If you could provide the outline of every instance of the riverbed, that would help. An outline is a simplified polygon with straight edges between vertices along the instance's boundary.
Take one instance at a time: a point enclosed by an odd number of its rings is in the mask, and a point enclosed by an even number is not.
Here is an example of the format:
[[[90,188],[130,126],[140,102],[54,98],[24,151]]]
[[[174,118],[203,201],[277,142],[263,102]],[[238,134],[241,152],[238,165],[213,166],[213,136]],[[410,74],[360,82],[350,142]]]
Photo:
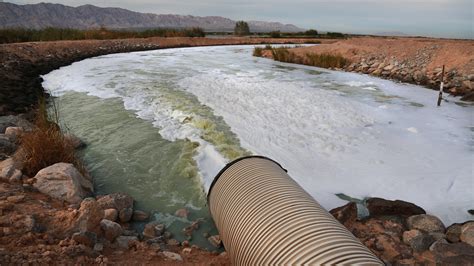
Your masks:
[[[448,95],[440,108],[436,106],[437,92],[417,86],[393,82],[364,75],[282,63],[252,56],[253,46],[220,46],[172,49],[109,55],[83,60],[45,75],[43,86],[55,96],[64,126],[88,144],[82,155],[94,178],[97,193],[126,192],[135,197],[138,208],[154,212],[156,217],[172,228],[177,239],[184,239],[179,228],[198,218],[206,219],[194,239],[195,243],[205,245],[203,234],[216,232],[206,207],[206,192],[214,176],[229,161],[244,155],[255,154],[267,156],[279,162],[297,182],[328,210],[346,202],[335,194],[342,193],[354,198],[378,197],[411,201],[439,217],[447,224],[464,221],[472,217],[466,211],[474,207],[473,180],[474,144],[473,106]],[[176,210],[185,207],[191,211],[187,219],[172,216]]]

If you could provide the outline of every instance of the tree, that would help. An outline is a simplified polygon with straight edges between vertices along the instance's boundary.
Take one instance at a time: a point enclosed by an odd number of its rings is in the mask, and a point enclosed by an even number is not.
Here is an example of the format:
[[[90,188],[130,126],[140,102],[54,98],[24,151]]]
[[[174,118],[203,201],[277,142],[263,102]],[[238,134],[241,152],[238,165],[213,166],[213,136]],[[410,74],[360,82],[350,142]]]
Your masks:
[[[243,21],[237,21],[234,30],[234,34],[240,36],[248,35],[250,34],[250,30],[247,22]]]
[[[307,30],[304,34],[304,35],[309,36],[316,36],[318,35],[318,31],[314,29],[309,29],[311,30]]]
[[[274,31],[270,32],[270,37],[275,38],[280,38],[281,36],[281,35],[280,31]]]

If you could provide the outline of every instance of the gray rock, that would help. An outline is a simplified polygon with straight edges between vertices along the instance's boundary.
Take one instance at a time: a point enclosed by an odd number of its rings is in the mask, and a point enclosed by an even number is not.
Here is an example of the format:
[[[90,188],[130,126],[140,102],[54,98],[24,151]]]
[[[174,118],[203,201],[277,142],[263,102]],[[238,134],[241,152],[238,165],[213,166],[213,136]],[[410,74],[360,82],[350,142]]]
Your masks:
[[[66,133],[64,136],[65,140],[72,144],[72,146],[76,149],[80,149],[86,147],[86,145],[81,139],[76,136],[72,134]]]
[[[433,236],[415,229],[409,231],[405,231],[403,234],[403,239],[404,243],[408,244],[412,249],[418,252],[428,250],[432,243],[436,241],[436,240]]]
[[[170,260],[177,261],[181,261],[183,260],[181,256],[182,255],[177,254],[177,253],[166,251],[161,252],[161,254],[166,258]]]
[[[97,201],[102,208],[105,209],[115,208],[119,211],[125,208],[132,208],[133,210],[133,198],[127,194],[123,193],[113,193],[103,196],[99,197]]]
[[[150,216],[147,212],[142,211],[138,210],[133,211],[132,220],[138,222],[142,222],[148,220]]]
[[[104,216],[104,212],[99,206],[97,202],[94,198],[85,198],[81,203],[79,210],[79,214],[76,220],[77,225],[76,226],[77,230],[81,232],[87,231],[94,232],[97,234],[101,234],[101,228],[100,223]]]
[[[116,209],[112,208],[110,209],[105,209],[104,212],[104,217],[102,218],[112,221],[116,222],[115,221],[117,220],[118,216],[118,211]]]
[[[163,233],[165,228],[164,224],[160,224],[158,221],[154,221],[145,225],[143,233],[143,236],[146,238],[154,238],[157,236],[161,236]]]
[[[92,183],[81,174],[72,164],[64,163],[57,163],[53,165],[43,169],[38,172],[35,177],[36,181],[33,185],[39,191],[52,197],[72,203],[80,203],[85,197],[93,192],[93,188]]]
[[[417,229],[421,231],[428,232],[437,232],[444,233],[445,231],[445,227],[441,220],[438,218],[434,216],[425,214],[420,214],[422,215],[418,215],[410,216],[407,220],[407,224],[409,229]]]
[[[166,241],[167,245],[170,246],[179,246],[180,244],[180,242],[178,240],[174,239],[170,239]]]
[[[96,243],[94,246],[93,250],[97,252],[102,252],[104,247],[102,243]]]
[[[21,171],[21,170],[18,169],[22,166],[12,158],[8,158],[0,163],[0,179],[11,182],[20,181],[23,175]]]
[[[432,243],[431,246],[429,248],[430,251],[434,251],[436,249],[437,245],[449,244],[448,243],[446,239],[439,239]]]
[[[73,240],[77,243],[85,245],[93,248],[97,241],[97,236],[95,233],[87,231],[83,232],[74,233],[72,236],[72,240]]]
[[[7,127],[5,130],[5,135],[11,139],[9,140],[17,141],[23,132],[23,129],[20,127]]]
[[[421,214],[427,213],[420,207],[412,203],[404,201],[398,200],[393,201],[380,198],[371,198],[366,201],[367,207],[371,216],[392,215],[405,215],[409,216]]]
[[[208,240],[213,246],[217,248],[221,247],[222,243],[222,240],[221,240],[219,235],[213,235],[208,238]]]
[[[470,221],[462,225],[461,231],[460,238],[461,241],[468,244],[472,246],[474,246],[474,221]]]
[[[107,239],[112,242],[119,236],[122,234],[123,230],[119,224],[109,220],[103,219],[102,221],[101,219],[100,225],[103,231],[106,238]]]
[[[120,222],[125,223],[130,221],[132,217],[133,213],[133,209],[131,208],[125,208],[121,210],[120,210],[119,214],[119,218]]]
[[[16,149],[16,144],[8,136],[4,134],[0,134],[0,154],[3,154],[4,156],[8,156],[14,153]]]
[[[116,238],[116,242],[120,248],[128,249],[131,242],[136,241],[138,241],[138,238],[135,236],[120,236]]]
[[[461,231],[462,225],[460,224],[453,224],[447,228],[446,235],[447,240],[452,243],[455,243],[460,241]]]
[[[471,265],[474,260],[474,247],[465,243],[460,242],[451,244],[443,243],[439,243],[433,246],[432,251],[435,257],[437,265]]]

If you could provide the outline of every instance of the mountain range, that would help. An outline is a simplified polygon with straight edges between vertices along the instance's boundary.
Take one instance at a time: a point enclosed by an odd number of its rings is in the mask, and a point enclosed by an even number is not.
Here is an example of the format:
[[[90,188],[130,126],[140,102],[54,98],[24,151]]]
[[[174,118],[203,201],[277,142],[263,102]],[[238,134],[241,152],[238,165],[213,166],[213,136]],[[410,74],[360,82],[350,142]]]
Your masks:
[[[21,5],[10,3],[0,2],[0,28],[33,28],[37,29],[49,27],[72,28],[82,29],[104,27],[114,29],[129,29],[138,28],[142,29],[151,28],[181,28],[198,27],[202,28],[206,31],[233,31],[236,21],[224,17],[216,16],[208,16],[204,17],[187,15],[163,14],[141,13],[119,8],[105,8],[92,5],[84,5],[76,7],[67,6],[59,4],[45,3]],[[303,29],[291,24],[284,24],[277,22],[253,21],[247,21],[252,32],[266,32],[273,31],[292,32],[303,31]]]

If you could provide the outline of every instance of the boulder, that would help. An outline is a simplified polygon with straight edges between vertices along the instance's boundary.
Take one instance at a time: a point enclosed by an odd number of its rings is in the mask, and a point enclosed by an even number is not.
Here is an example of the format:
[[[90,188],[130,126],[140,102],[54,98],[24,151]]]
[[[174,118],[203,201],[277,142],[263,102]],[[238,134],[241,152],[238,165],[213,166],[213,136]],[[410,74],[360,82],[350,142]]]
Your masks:
[[[465,243],[460,242],[458,243],[451,243],[453,244],[445,243],[438,243],[432,247],[432,251],[434,255],[436,260],[436,264],[441,265],[473,265],[474,257],[474,247],[470,245]]]
[[[121,226],[117,223],[106,219],[102,219],[104,220],[101,220],[100,225],[104,233],[105,238],[112,242],[119,236],[121,235],[123,230]]]
[[[404,201],[398,200],[393,201],[391,200],[387,200],[380,198],[371,198],[366,201],[370,216],[396,215],[404,215],[409,216],[423,214],[427,213],[420,207],[412,203]]]
[[[114,193],[99,197],[97,201],[98,201],[99,205],[104,209],[107,209],[114,208],[120,212],[123,209],[128,208],[132,208],[133,210],[133,198],[127,194],[125,193]]]
[[[179,246],[180,244],[181,243],[177,240],[175,239],[170,239],[166,241],[166,244],[169,246]]]
[[[156,236],[160,236],[163,234],[165,227],[165,226],[157,221],[153,221],[145,225],[143,232],[143,236],[146,238],[155,238]]]
[[[21,180],[21,179],[23,175],[20,169],[21,169],[21,164],[16,161],[12,158],[8,158],[0,163],[0,179],[1,179],[5,181],[16,181]]]
[[[0,134],[0,159],[6,158],[15,152],[16,148],[16,146],[15,142],[6,135],[4,134]]]
[[[128,249],[133,242],[138,241],[138,238],[135,236],[120,236],[115,239],[117,240],[115,240],[119,247],[124,249]]]
[[[222,240],[221,240],[219,235],[213,235],[208,238],[209,243],[215,247],[218,248],[222,246]]]
[[[76,149],[80,149],[86,147],[86,145],[81,139],[74,135],[69,133],[65,133],[67,134],[64,134],[64,139],[70,143],[71,143],[74,148]]]
[[[352,202],[350,202],[345,205],[331,210],[330,213],[341,223],[345,226],[350,229],[351,228],[353,223],[357,220],[357,207],[356,203]]]
[[[161,252],[161,254],[166,258],[173,261],[181,261],[183,260],[181,256],[182,255],[177,254],[177,253],[166,251]]]
[[[97,236],[95,233],[87,231],[83,232],[74,233],[72,236],[72,241],[73,239],[76,243],[85,245],[93,248],[97,241]]]
[[[120,222],[125,223],[130,221],[132,217],[133,213],[133,209],[131,208],[125,208],[121,210],[120,210],[119,214],[119,218]]]
[[[79,203],[88,195],[93,192],[93,188],[92,183],[81,174],[72,164],[66,163],[58,163],[43,169],[38,172],[35,177],[36,181],[33,186],[41,192],[54,198],[66,201],[72,203]]]
[[[78,217],[76,221],[77,225],[76,228],[81,232],[93,232],[97,234],[101,234],[100,223],[104,216],[104,211],[100,207],[97,202],[94,198],[85,198],[81,203],[78,213],[79,213]]]
[[[453,224],[447,228],[446,234],[446,238],[449,242],[454,243],[459,242],[460,240],[462,224]]]
[[[403,239],[404,243],[408,244],[414,251],[421,252],[427,250],[428,250],[432,243],[434,243],[436,240],[432,235],[425,233],[415,229],[409,231],[405,231],[403,234]]]
[[[102,218],[112,221],[116,221],[118,217],[118,211],[116,209],[112,208],[110,209],[108,209],[104,210],[104,217]]]
[[[138,222],[142,222],[148,220],[150,216],[147,212],[142,211],[138,210],[133,211],[132,220]]]
[[[444,233],[445,231],[445,227],[441,220],[438,218],[434,216],[425,214],[419,214],[421,215],[416,215],[408,217],[407,222],[408,228],[411,229],[417,229],[426,232],[437,232]]]
[[[20,137],[23,132],[23,129],[20,127],[7,127],[5,130],[5,135],[11,139],[13,141],[17,141],[19,137]]]
[[[461,231],[460,238],[461,241],[468,244],[472,246],[474,246],[474,221],[470,221],[462,225]]]

